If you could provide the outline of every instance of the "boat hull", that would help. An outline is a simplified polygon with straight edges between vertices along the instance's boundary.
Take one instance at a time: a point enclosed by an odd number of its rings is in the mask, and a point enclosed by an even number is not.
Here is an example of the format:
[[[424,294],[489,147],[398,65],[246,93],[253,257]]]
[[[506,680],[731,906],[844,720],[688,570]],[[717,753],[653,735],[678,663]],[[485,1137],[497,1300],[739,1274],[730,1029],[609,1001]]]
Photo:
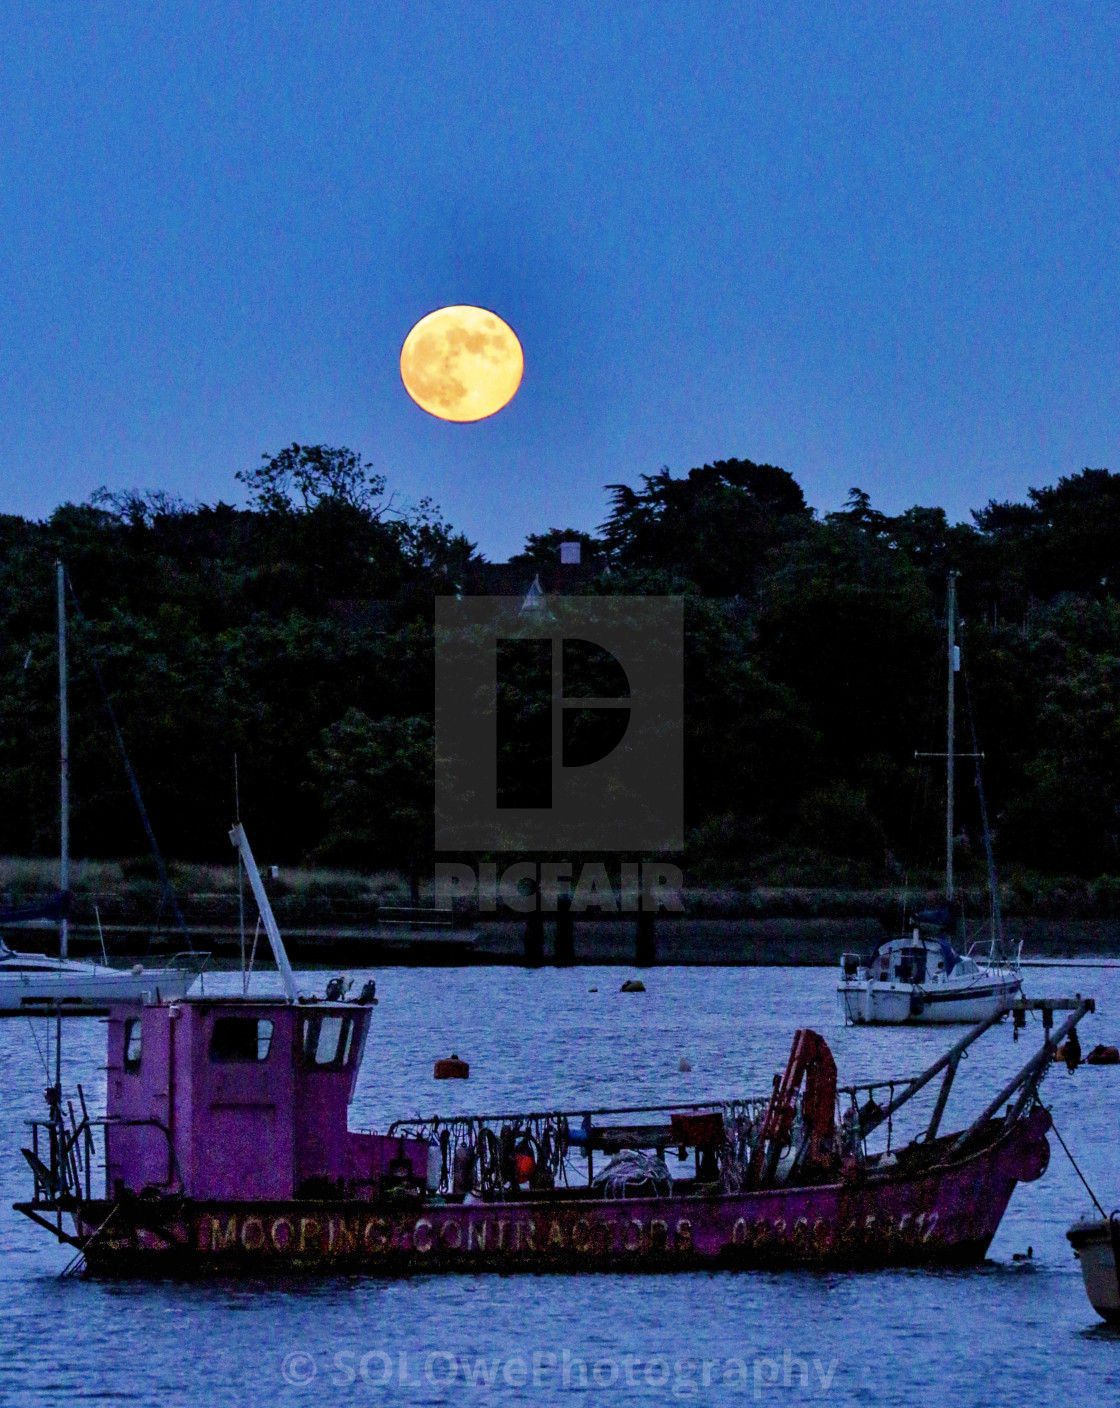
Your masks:
[[[85,1247],[87,1274],[98,1276],[219,1275],[250,1276],[283,1272],[400,1275],[429,1272],[672,1271],[707,1268],[862,1267],[975,1263],[984,1257],[1017,1182],[1040,1177],[1048,1162],[1048,1116],[1037,1110],[979,1153],[907,1178],[894,1172],[849,1182],[723,1195],[607,1199],[568,1195],[496,1203],[416,1202],[411,1206],[353,1202],[185,1203],[145,1199],[87,1204],[74,1217],[76,1240]]]
[[[100,1007],[108,1003],[145,1001],[172,1000],[183,996],[197,977],[197,972],[187,969],[149,969],[136,973],[126,969],[117,970],[98,966],[64,962],[56,970],[6,971],[0,964],[0,1010],[53,1009],[55,1005]]]
[[[891,984],[872,981],[842,982],[838,987],[838,1000],[841,1013],[847,1021],[857,1025],[934,1025],[981,1022],[996,1013],[1008,1011],[1021,990],[1021,983],[1016,977],[985,982],[954,990],[947,985],[922,986],[902,983]]]
[[[1076,1223],[1066,1234],[1079,1260],[1087,1296],[1094,1309],[1103,1319],[1120,1324],[1120,1225],[1115,1214],[1111,1220],[1093,1220]]]

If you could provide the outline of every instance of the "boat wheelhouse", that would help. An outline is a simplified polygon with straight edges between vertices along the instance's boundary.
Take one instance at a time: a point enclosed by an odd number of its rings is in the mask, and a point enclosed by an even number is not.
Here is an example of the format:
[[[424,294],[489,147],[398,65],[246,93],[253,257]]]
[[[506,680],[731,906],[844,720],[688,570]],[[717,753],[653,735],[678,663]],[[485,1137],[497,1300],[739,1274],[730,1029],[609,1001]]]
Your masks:
[[[107,1115],[105,1125],[106,1191],[115,1200],[185,1196],[200,1204],[315,1201],[327,1197],[361,1201],[382,1195],[392,1184],[427,1187],[429,1144],[349,1131],[347,1117],[375,999],[368,992],[361,1001],[318,1001],[297,1005],[262,999],[200,997],[115,1011],[109,1019]]]

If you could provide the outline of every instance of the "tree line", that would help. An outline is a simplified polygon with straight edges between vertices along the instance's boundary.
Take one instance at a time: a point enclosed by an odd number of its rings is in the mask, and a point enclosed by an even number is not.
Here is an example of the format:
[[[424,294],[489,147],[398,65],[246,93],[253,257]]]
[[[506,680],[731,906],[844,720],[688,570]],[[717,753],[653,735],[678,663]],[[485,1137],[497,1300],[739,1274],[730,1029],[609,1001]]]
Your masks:
[[[694,877],[729,880],[778,871],[866,880],[939,862],[944,772],[915,753],[943,749],[945,671],[944,604],[948,571],[958,572],[963,652],[959,748],[972,753],[972,725],[984,756],[984,783],[1000,856],[1051,874],[1099,875],[1120,870],[1120,474],[1088,468],[1012,502],[990,502],[956,525],[937,507],[884,515],[858,487],[839,511],[818,516],[787,470],[736,459],[609,486],[605,521],[594,535],[555,528],[532,534],[513,562],[526,576],[557,561],[559,541],[578,536],[591,563],[571,588],[588,593],[682,595],[686,602],[686,865]],[[165,494],[98,491],[87,504],[64,504],[42,522],[0,517],[0,852],[46,856],[58,849],[58,723],[54,561],[63,560],[70,580],[72,833],[74,854],[129,857],[146,848],[100,693],[103,680],[164,851],[176,858],[227,860],[236,755],[241,809],[259,853],[270,860],[423,871],[432,863],[432,623],[435,597],[485,588],[487,563],[429,502],[400,506],[371,466],[347,449],[294,445],[240,475],[248,505],[186,503]],[[960,763],[959,865],[981,861],[972,763]]]

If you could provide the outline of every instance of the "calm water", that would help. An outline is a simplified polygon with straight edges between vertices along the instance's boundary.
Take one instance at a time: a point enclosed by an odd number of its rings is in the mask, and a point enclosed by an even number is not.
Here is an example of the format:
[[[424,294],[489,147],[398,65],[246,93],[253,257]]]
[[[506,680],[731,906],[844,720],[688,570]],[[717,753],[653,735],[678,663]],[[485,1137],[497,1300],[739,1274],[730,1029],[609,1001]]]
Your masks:
[[[40,1113],[45,1072],[29,1022],[0,1027],[0,1323],[0,1401],[32,1405],[60,1404],[83,1398],[155,1405],[326,1405],[360,1403],[723,1402],[1114,1406],[1120,1399],[1120,1335],[1101,1326],[1088,1304],[1063,1230],[1090,1202],[1056,1140],[1045,1178],[1017,1190],[986,1265],[962,1273],[913,1272],[417,1278],[406,1282],[354,1279],[273,1283],[113,1285],[58,1278],[70,1255],[9,1208],[30,1186],[20,1151],[25,1117]],[[379,999],[351,1122],[379,1129],[400,1115],[698,1099],[767,1091],[797,1025],[812,1025],[831,1042],[843,1081],[913,1074],[948,1045],[954,1032],[845,1030],[836,1014],[832,971],[796,969],[658,969],[644,975],[646,994],[619,994],[627,970],[388,970],[377,972]],[[1120,1204],[1120,1067],[1053,1072],[1042,1089],[1064,1137],[1105,1206]],[[1016,1046],[1007,1027],[988,1035],[961,1068],[947,1123],[964,1121],[1035,1048],[1038,1028]],[[1083,1024],[1083,1046],[1120,1041],[1120,971],[1067,969],[1031,976],[1030,995],[1092,992],[1099,1012]],[[75,1021],[64,1035],[64,1087],[80,1081],[103,1109],[103,1025]],[[471,1062],[470,1083],[434,1083],[432,1061],[454,1051]],[[1030,1244],[1035,1256],[1029,1266],[1012,1262]]]

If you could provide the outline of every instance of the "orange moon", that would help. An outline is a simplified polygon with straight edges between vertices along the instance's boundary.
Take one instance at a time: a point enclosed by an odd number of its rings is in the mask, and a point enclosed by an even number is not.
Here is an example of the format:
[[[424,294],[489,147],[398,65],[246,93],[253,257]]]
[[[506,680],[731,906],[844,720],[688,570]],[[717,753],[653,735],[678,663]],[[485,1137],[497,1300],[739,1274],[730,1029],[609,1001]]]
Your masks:
[[[422,409],[443,420],[469,423],[489,417],[507,405],[519,388],[524,368],[523,348],[511,328],[492,311],[468,305],[444,307],[425,316],[413,327],[404,341],[400,358],[401,379],[410,396]]]

